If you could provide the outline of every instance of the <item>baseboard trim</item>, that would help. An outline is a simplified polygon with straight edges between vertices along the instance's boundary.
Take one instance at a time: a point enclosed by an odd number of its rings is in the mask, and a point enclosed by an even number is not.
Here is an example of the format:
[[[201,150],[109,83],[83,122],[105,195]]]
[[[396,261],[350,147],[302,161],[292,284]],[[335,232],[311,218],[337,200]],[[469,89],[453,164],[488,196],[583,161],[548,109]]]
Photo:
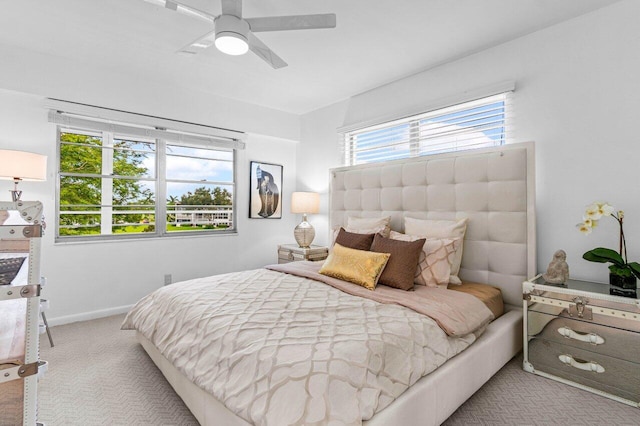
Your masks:
[[[99,310],[64,316],[51,318],[48,318],[48,325],[53,326],[62,325],[76,322],[96,319],[124,313],[128,312],[133,305],[126,305],[123,306]]]

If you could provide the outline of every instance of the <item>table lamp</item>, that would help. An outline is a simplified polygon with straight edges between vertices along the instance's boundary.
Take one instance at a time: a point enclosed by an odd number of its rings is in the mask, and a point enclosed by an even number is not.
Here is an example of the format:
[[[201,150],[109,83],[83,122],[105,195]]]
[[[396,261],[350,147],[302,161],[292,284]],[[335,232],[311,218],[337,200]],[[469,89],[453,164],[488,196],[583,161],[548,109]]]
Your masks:
[[[295,192],[292,194],[291,205],[291,213],[303,213],[303,219],[301,223],[297,225],[294,231],[294,236],[298,245],[302,248],[309,248],[315,236],[315,231],[312,225],[307,220],[307,214],[315,214],[319,212],[320,198],[318,193],[312,192]]]
[[[14,181],[14,189],[10,191],[12,194],[12,201],[15,202],[19,201],[23,191],[18,191],[18,183],[23,180],[28,181],[42,181],[46,180],[47,156],[29,152],[10,150],[0,150],[0,179],[8,179]]]

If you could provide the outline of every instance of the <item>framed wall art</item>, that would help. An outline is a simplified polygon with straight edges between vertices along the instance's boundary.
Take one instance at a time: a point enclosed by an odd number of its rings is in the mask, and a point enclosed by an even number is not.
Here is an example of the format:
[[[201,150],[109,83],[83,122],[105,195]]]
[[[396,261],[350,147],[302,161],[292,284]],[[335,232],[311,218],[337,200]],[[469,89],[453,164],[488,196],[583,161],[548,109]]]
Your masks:
[[[264,219],[278,219],[282,218],[282,194],[283,166],[279,165],[254,161],[250,161],[249,218]]]

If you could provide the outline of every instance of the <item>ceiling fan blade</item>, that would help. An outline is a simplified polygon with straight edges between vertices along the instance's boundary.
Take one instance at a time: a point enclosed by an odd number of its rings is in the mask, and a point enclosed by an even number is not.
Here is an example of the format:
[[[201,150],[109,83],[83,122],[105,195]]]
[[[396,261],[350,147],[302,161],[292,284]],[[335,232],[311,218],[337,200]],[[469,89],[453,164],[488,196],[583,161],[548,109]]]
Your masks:
[[[239,18],[242,18],[242,0],[222,0],[222,14],[228,14],[233,15]]]
[[[143,0],[145,1],[185,15],[198,18],[205,20],[209,22],[213,22],[216,18],[216,16],[204,11],[185,4],[181,1],[173,0]]]
[[[280,31],[287,30],[319,29],[326,28],[336,28],[336,14],[317,14],[315,15],[306,15],[286,16],[272,17],[252,18],[244,19],[249,25],[252,32]]]
[[[278,56],[264,44],[264,43],[251,33],[249,33],[249,46],[250,50],[265,61],[271,66],[275,69],[286,67],[287,63]]]
[[[199,53],[211,46],[215,43],[215,30],[208,33],[189,44],[177,51],[183,53],[195,54]]]

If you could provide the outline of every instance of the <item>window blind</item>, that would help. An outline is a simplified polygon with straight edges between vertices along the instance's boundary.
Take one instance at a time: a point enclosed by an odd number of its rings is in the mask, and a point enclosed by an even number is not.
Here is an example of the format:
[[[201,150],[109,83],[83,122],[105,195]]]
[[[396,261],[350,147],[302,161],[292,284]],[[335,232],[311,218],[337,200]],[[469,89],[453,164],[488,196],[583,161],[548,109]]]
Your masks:
[[[90,129],[98,131],[105,131],[124,134],[146,138],[154,138],[163,139],[169,142],[178,143],[183,145],[196,146],[205,145],[209,147],[228,149],[245,149],[245,143],[236,139],[189,133],[183,131],[168,129],[161,129],[148,126],[136,126],[129,123],[119,123],[111,121],[107,121],[91,117],[83,117],[55,111],[49,111],[48,121],[57,124],[70,128],[81,129]]]
[[[510,91],[475,100],[364,128],[344,133],[344,164],[351,165],[384,161],[432,154],[500,145],[506,143],[509,131],[508,120],[510,105]]]
[[[203,143],[215,148],[232,149],[240,150],[245,148],[246,134],[239,131],[148,115],[107,108],[67,101],[47,98],[43,101],[43,106],[49,109],[48,118],[50,122],[71,128],[92,129],[99,131],[119,132],[142,137],[160,138],[172,142],[197,146],[202,146]]]

